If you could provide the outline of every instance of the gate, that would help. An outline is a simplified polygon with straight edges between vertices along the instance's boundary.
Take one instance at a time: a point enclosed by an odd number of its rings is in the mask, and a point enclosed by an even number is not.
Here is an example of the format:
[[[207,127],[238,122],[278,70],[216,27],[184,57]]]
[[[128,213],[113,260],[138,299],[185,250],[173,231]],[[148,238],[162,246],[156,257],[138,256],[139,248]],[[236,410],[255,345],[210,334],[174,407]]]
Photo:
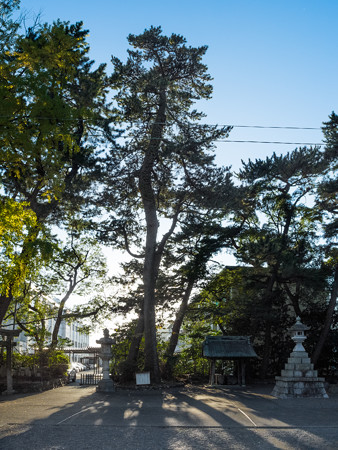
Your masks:
[[[81,374],[80,386],[81,385],[97,385],[100,380],[102,380],[103,375],[101,374]]]

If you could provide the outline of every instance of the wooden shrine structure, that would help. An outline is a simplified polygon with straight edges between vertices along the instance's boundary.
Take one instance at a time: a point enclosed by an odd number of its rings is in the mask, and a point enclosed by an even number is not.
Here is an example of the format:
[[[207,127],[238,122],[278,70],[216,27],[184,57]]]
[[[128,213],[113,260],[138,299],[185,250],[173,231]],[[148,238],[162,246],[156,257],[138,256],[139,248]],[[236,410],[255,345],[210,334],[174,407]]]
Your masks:
[[[215,382],[215,372],[216,360],[232,360],[238,362],[238,370],[237,374],[238,378],[238,384],[245,386],[245,362],[250,358],[256,358],[258,357],[251,344],[249,336],[226,336],[223,335],[219,336],[207,336],[203,344],[203,356],[209,359],[211,363],[210,376],[209,382],[212,386]]]

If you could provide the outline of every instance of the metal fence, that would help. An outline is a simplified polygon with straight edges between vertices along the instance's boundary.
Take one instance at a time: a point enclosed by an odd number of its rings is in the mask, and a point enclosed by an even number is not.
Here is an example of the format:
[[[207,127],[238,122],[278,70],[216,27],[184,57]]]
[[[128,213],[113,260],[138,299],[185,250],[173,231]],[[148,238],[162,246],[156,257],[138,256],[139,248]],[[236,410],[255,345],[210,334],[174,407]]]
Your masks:
[[[97,385],[100,380],[102,380],[103,375],[101,374],[81,374],[80,386],[81,385]]]

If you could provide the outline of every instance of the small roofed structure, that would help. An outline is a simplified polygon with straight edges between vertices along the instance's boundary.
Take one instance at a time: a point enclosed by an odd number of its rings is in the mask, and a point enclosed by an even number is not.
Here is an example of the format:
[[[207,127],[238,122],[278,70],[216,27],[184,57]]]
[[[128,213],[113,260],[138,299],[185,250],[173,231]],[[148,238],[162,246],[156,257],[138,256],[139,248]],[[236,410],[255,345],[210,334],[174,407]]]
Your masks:
[[[215,364],[216,360],[233,360],[238,362],[238,383],[245,386],[245,361],[249,358],[256,358],[258,357],[251,344],[249,336],[226,336],[222,335],[220,336],[207,336],[203,344],[203,356],[207,358],[211,361],[210,380],[210,384],[213,385],[215,380]]]

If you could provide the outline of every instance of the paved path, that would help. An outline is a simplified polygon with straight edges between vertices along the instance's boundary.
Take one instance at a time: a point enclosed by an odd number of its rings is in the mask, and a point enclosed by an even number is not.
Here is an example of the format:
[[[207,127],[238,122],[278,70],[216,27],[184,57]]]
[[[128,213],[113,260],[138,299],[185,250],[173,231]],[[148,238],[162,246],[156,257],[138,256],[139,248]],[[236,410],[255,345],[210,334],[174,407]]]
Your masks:
[[[0,400],[0,450],[15,449],[94,449],[151,450],[182,449],[186,450],[237,449],[338,449],[338,394],[333,395],[328,399],[295,399],[281,400],[270,396],[271,386],[248,388],[173,388],[165,390],[130,391],[122,390],[112,394],[95,393],[95,387],[80,387],[75,384],[38,394],[18,395]]]

